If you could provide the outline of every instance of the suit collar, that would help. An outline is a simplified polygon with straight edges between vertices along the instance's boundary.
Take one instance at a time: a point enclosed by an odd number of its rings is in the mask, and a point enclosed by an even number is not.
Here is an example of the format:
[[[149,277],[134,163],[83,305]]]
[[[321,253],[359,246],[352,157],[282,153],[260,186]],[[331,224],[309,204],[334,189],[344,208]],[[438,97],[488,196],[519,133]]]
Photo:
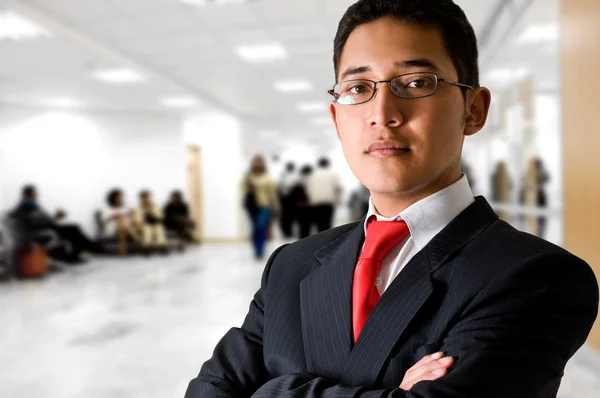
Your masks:
[[[315,252],[316,269],[301,282],[301,313],[305,353],[309,372],[327,377],[338,378],[346,385],[374,384],[390,353],[402,338],[403,333],[419,310],[427,301],[434,291],[433,274],[446,263],[451,256],[474,239],[498,218],[485,199],[479,196],[475,202],[461,213],[437,235],[412,259],[384,293],[364,327],[359,339],[353,348],[351,309],[353,273],[364,237],[363,221],[358,223],[353,229]],[[365,358],[370,358],[366,367]]]
[[[348,360],[352,347],[351,295],[354,270],[358,255],[364,236],[359,222],[354,228],[315,252],[315,265],[316,269],[303,280],[300,285],[301,317],[304,346],[308,369],[310,373],[333,378],[339,378]]]

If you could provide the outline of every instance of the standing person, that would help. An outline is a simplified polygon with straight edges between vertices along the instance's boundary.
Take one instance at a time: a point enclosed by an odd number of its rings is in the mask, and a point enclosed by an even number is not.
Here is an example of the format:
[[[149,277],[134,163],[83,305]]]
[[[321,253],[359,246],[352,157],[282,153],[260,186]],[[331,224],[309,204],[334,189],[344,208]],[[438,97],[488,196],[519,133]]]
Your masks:
[[[295,207],[299,226],[299,238],[302,239],[310,236],[314,219],[307,191],[307,182],[313,172],[313,168],[309,165],[304,165],[300,171],[300,177],[290,193],[290,197]]]
[[[460,166],[464,138],[478,133],[485,125],[491,100],[490,91],[479,84],[476,36],[462,9],[451,0],[358,0],[342,17],[334,43],[335,84],[329,109],[348,165],[371,193],[369,212],[363,220],[320,233],[275,251],[267,263],[262,281],[243,326],[229,330],[188,388],[187,398],[205,397],[400,398],[548,398],[556,396],[566,363],[585,341],[598,313],[598,283],[589,265],[563,249],[500,221],[484,197],[474,197]]]
[[[253,232],[252,236],[255,258],[263,259],[267,237],[267,232],[270,220],[274,213],[279,213],[281,208],[276,187],[272,179],[267,170],[265,162],[262,156],[257,155],[252,160],[250,170],[245,179],[244,183],[245,187],[246,202],[245,206],[251,219]]]
[[[296,209],[293,198],[290,194],[293,188],[298,183],[298,177],[296,173],[296,168],[294,162],[288,162],[280,178],[278,188],[281,206],[280,228],[281,228],[283,236],[288,239],[293,236],[293,227],[294,223],[297,218]]]
[[[171,193],[169,201],[164,209],[164,224],[167,229],[177,232],[178,236],[183,240],[190,242],[194,242],[195,240],[193,234],[194,229],[196,224],[194,220],[191,219],[188,205],[185,202],[181,191],[175,191]]]
[[[340,202],[341,190],[339,175],[334,171],[330,169],[330,161],[326,158],[321,158],[318,163],[318,169],[307,179],[307,191],[315,223],[319,233],[332,228],[335,206]]]
[[[136,228],[141,234],[144,250],[148,253],[155,251],[164,253],[168,253],[165,228],[163,224],[164,220],[162,212],[154,203],[151,195],[149,191],[145,190],[139,194],[140,203],[133,213],[133,221]]]

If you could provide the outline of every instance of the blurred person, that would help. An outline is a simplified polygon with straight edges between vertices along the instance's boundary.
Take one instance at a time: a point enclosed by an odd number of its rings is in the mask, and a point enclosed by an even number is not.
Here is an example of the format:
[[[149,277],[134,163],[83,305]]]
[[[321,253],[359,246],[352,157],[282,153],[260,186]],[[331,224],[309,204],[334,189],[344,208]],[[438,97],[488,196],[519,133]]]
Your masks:
[[[150,192],[146,190],[139,193],[139,206],[133,212],[133,224],[141,235],[142,243],[145,252],[150,253],[156,251],[164,253],[168,252],[165,228],[163,224],[164,220],[162,212],[154,203]]]
[[[290,195],[290,200],[295,208],[297,216],[299,228],[299,238],[302,239],[310,236],[314,220],[306,187],[308,179],[309,179],[313,172],[313,167],[309,165],[305,165],[300,170],[300,177],[292,188]]]
[[[369,190],[365,186],[361,184],[359,188],[355,189],[351,194],[348,204],[352,221],[358,221],[362,219],[367,213],[369,208],[369,202],[370,194]]]
[[[263,258],[264,254],[270,220],[276,214],[280,213],[281,207],[277,192],[277,188],[267,170],[263,156],[257,155],[252,160],[250,169],[244,181],[244,186],[246,198],[244,204],[251,220],[253,231],[252,238],[255,257],[259,259]]]
[[[164,225],[169,230],[176,231],[180,238],[188,242],[195,242],[194,233],[194,229],[196,225],[195,221],[191,218],[189,208],[185,202],[181,191],[175,191],[171,193],[169,201],[163,210],[164,214]]]
[[[103,238],[113,238],[122,235],[126,236],[132,240],[141,243],[142,239],[141,238],[134,228],[132,218],[133,210],[129,209],[125,206],[124,194],[121,189],[116,188],[109,191],[106,197],[106,202],[107,206],[101,211],[101,215],[103,226]]]
[[[293,227],[297,218],[296,205],[294,202],[293,197],[291,194],[293,187],[298,183],[298,176],[296,172],[296,165],[292,162],[288,162],[279,180],[278,189],[280,199],[281,207],[280,227],[282,231],[283,236],[288,239],[293,236]]]
[[[334,171],[330,169],[330,161],[326,158],[321,158],[318,162],[318,167],[307,180],[306,184],[313,220],[319,233],[332,228],[335,206],[340,202],[341,192],[340,179],[338,174]]]
[[[85,252],[98,254],[103,252],[102,246],[88,237],[77,224],[61,224],[61,221],[65,219],[67,215],[66,211],[62,209],[58,209],[53,217],[43,209],[39,203],[39,193],[37,189],[34,185],[26,185],[22,190],[21,199],[15,208],[11,213],[11,217],[19,221],[23,228],[32,233],[48,230],[54,231],[60,241],[68,243],[69,251],[63,250],[64,245],[60,245],[61,249],[51,250],[48,254],[55,259],[69,263],[82,263],[86,260],[82,257]]]
[[[590,267],[582,260],[549,242],[519,231],[499,219],[483,196],[475,198],[459,165],[464,139],[479,132],[486,123],[491,97],[489,90],[479,85],[476,36],[462,9],[451,0],[358,0],[342,17],[334,43],[335,83],[330,111],[349,167],[371,193],[369,212],[363,220],[324,232],[276,250],[267,262],[261,284],[242,327],[231,329],[218,344],[211,359],[204,364],[197,378],[191,381],[185,397],[375,397],[422,398],[509,397],[514,398],[555,397],[568,359],[583,345],[598,313],[598,284]]]
[[[546,185],[550,178],[548,173],[543,164],[543,161],[538,157],[534,157],[529,161],[529,166],[524,176],[519,196],[519,200],[522,205],[536,207],[541,210],[546,208],[548,203],[546,189]],[[547,225],[547,216],[527,216],[523,218],[527,227],[533,233],[542,238],[545,237]]]

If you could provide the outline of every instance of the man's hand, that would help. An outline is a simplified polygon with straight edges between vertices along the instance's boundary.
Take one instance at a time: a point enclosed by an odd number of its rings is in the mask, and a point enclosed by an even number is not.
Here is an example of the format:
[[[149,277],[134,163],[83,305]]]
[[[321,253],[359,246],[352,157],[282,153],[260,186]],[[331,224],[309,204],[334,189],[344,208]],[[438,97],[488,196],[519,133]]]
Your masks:
[[[431,355],[426,356],[423,358],[407,371],[400,386],[400,388],[407,391],[411,390],[413,386],[419,382],[428,380],[433,381],[446,375],[449,367],[451,367],[454,363],[454,359],[451,357],[445,357],[444,353],[439,352]]]

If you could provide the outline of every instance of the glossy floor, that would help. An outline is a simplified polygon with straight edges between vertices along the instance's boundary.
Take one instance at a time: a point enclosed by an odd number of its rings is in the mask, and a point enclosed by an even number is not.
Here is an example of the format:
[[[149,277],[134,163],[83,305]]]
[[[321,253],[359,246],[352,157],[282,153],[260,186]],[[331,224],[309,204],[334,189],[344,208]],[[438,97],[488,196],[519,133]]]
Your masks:
[[[165,257],[93,260],[90,264],[70,269],[41,281],[15,282],[0,285],[0,397],[41,398],[175,398],[182,397],[190,379],[196,375],[203,361],[209,357],[217,341],[231,326],[241,324],[250,300],[258,286],[264,264],[253,259],[248,245],[205,245],[186,252]],[[600,389],[600,373],[597,354],[584,348],[568,366],[559,398],[596,398]]]

